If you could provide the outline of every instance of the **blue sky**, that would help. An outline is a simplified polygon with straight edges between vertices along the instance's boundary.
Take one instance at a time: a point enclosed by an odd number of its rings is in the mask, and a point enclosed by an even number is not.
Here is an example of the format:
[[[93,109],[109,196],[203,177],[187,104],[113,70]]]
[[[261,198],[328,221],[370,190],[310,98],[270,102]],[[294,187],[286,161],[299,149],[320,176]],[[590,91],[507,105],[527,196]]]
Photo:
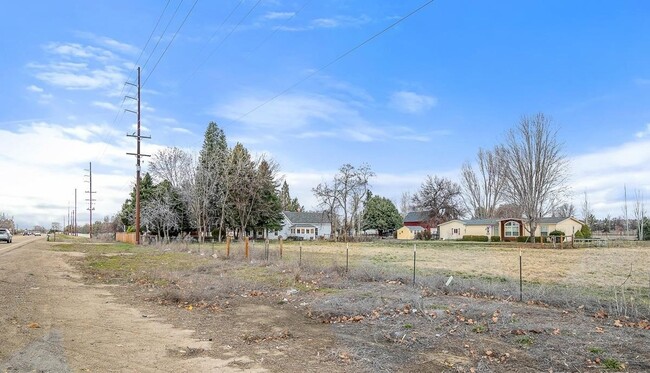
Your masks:
[[[0,169],[4,170],[0,185],[0,212],[14,216],[20,226],[45,225],[62,221],[78,187],[79,223],[86,223],[84,169],[93,161],[93,188],[97,190],[95,218],[117,213],[134,180],[133,140],[124,135],[133,131],[134,116],[123,111],[124,81],[134,81],[134,64],[143,66],[143,126],[152,139],[143,142],[143,152],[151,154],[162,147],[177,146],[198,152],[209,120],[217,122],[233,146],[238,140],[256,154],[264,154],[278,161],[294,195],[308,208],[317,208],[310,189],[332,177],[339,165],[369,163],[378,176],[371,182],[375,193],[397,201],[403,191],[415,192],[428,173],[457,179],[462,162],[474,159],[479,147],[492,148],[522,116],[542,112],[553,118],[571,165],[572,200],[579,209],[585,190],[598,217],[622,215],[623,185],[627,184],[629,200],[637,190],[650,197],[650,4],[644,1],[497,1],[436,1],[328,67],[322,68],[424,3],[420,1],[198,0],[177,35],[173,36],[196,1],[43,1],[5,2],[0,17]],[[250,111],[290,87],[288,91],[256,110]],[[165,55],[156,63],[172,38]]]

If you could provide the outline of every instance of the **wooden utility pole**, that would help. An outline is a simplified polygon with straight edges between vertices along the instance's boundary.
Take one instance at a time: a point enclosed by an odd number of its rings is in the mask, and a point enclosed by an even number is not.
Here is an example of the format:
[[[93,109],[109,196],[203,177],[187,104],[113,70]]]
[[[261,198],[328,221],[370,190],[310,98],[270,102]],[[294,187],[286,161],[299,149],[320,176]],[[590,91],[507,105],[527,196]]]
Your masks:
[[[94,192],[92,188],[92,162],[89,162],[89,175],[87,175],[90,179],[86,182],[89,182],[89,191],[85,192],[89,194],[89,199],[85,199],[89,202],[88,212],[89,210],[89,234],[91,239],[92,237],[93,226],[92,215],[92,211],[94,210],[93,203],[95,200],[93,197]]]
[[[138,74],[137,77],[137,85],[127,82],[127,84],[137,87],[137,98],[128,96],[126,97],[137,101],[137,111],[126,109],[125,110],[137,114],[137,122],[136,133],[130,135],[127,134],[128,137],[135,137],[137,145],[136,148],[136,153],[127,153],[127,154],[136,156],[136,176],[135,211],[135,223],[136,245],[140,245],[140,215],[141,211],[140,190],[141,158],[150,155],[141,154],[141,138],[149,139],[150,137],[141,135],[141,70],[139,66],[137,69]]]

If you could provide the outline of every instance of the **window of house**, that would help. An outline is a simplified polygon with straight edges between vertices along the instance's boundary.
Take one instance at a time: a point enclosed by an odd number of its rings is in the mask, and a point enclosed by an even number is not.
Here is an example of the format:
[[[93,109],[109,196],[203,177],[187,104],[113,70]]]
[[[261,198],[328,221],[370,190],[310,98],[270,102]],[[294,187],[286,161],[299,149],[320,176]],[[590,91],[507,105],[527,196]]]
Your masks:
[[[521,234],[519,234],[520,230],[520,225],[518,222],[512,221],[508,221],[510,222],[505,223],[504,230],[504,236],[507,237],[517,237]]]
[[[550,228],[546,225],[542,225],[541,228],[541,236],[548,236],[548,228]]]
[[[291,234],[295,234],[296,232],[295,233],[295,228],[291,228]]]
[[[315,228],[315,235],[318,236],[318,228]]]
[[[453,234],[460,234],[460,229],[458,228],[453,228],[452,231]]]

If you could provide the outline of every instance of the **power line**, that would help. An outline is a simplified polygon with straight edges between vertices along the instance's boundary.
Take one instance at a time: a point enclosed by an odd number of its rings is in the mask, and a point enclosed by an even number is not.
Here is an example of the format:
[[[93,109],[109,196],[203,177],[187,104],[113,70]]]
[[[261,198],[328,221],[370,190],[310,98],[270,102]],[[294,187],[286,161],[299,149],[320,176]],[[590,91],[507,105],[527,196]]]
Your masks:
[[[198,0],[195,0],[192,6],[185,17],[180,25],[172,37],[172,38],[165,48],[162,53],[159,57],[154,66],[149,73],[142,86],[143,87],[145,86],[148,80],[151,76],[162,59],[173,42],[178,33],[186,22],[192,12],[194,8],[198,2]]]
[[[238,121],[242,119],[278,98],[310,78],[324,70],[370,42],[421,10],[435,1],[436,0],[428,0],[417,8],[407,14],[380,31],[376,33],[369,38],[343,53],[328,63],[309,74],[288,87],[252,109],[236,119]]]
[[[280,27],[276,27],[273,32],[267,35],[267,37],[262,40],[258,45],[249,51],[250,54],[258,49],[274,36],[280,29]],[[303,4],[296,12],[291,15],[291,17],[288,17],[282,25],[283,26],[287,25],[290,21],[296,17],[312,0],[306,0]]]
[[[159,44],[162,39],[166,33],[168,28],[171,24],[174,19],[175,18],[178,11],[183,2],[183,0],[181,0],[178,4],[171,17],[168,21],[163,31],[160,35],[153,49],[149,54],[145,62],[140,69],[144,69],[153,55]]]
[[[239,21],[221,41],[217,45],[209,54],[206,58],[204,58],[188,76],[183,82],[183,84],[190,80],[194,75],[212,56],[224,43],[234,32],[261,2],[261,0],[258,0],[254,5]],[[215,34],[216,36],[216,31],[210,39],[211,41]],[[238,4],[235,9],[240,5]],[[222,24],[225,23],[225,19]],[[233,10],[231,14],[235,11]],[[231,17],[229,15],[227,18]]]

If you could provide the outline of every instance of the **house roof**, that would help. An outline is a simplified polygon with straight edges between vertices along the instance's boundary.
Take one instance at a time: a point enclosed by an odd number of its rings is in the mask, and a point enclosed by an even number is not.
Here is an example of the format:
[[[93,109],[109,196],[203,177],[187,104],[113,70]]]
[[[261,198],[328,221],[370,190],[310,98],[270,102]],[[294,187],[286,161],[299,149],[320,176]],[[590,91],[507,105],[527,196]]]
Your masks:
[[[424,222],[429,220],[430,215],[430,211],[411,211],[413,212],[408,212],[404,219],[403,218],[404,223],[420,222]]]
[[[419,232],[425,230],[423,227],[419,226],[406,226],[402,227],[405,228],[409,229],[412,232]]]
[[[289,221],[293,224],[323,224],[331,222],[326,212],[296,212],[284,211],[283,213]]]
[[[501,220],[499,219],[471,219],[469,220],[464,220],[465,225],[492,225],[496,224]]]

